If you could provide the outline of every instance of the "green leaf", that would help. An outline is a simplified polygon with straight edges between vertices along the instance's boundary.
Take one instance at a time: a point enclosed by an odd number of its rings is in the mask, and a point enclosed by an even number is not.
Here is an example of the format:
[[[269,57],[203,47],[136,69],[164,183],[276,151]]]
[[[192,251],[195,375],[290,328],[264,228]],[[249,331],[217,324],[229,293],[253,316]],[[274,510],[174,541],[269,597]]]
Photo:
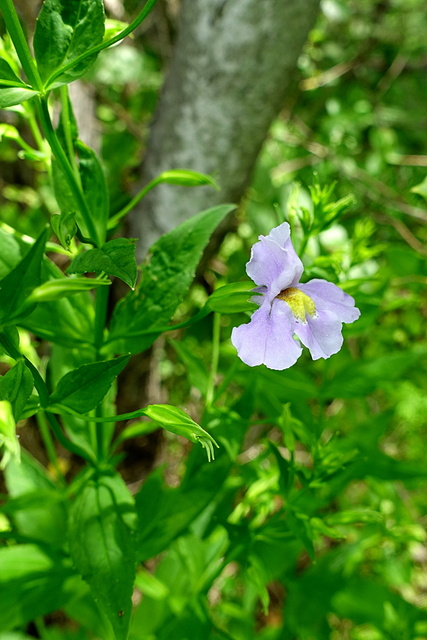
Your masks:
[[[26,86],[24,82],[17,76],[11,67],[7,62],[7,61],[1,58],[0,61],[0,86],[6,81],[12,83],[17,86]]]
[[[23,544],[0,548],[0,591],[2,595],[0,599],[0,632],[6,631],[18,626],[24,625],[35,618],[42,616],[56,610],[64,605],[73,596],[81,581],[76,577],[69,560],[63,555],[46,548],[42,548],[33,544]]]
[[[100,246],[104,243],[107,224],[109,213],[109,193],[105,174],[102,166],[95,152],[80,141],[77,141],[75,146],[79,157],[79,170],[84,194],[90,211],[97,235],[95,239]],[[77,221],[85,236],[90,236],[83,222],[80,218],[80,214],[77,214]]]
[[[32,291],[27,300],[29,304],[34,303],[55,301],[61,298],[65,297],[104,286],[108,286],[112,283],[107,279],[95,279],[72,277],[67,278],[53,279],[43,283],[38,287]]]
[[[253,282],[239,282],[226,285],[216,289],[206,302],[206,307],[212,311],[226,314],[230,313],[245,312],[247,311],[254,312],[259,306],[249,300],[253,295]]]
[[[72,193],[65,175],[60,164],[56,160],[54,156],[51,161],[52,177],[52,181],[55,197],[62,214],[65,216],[76,216],[79,209]],[[80,216],[76,221],[80,224],[81,220]]]
[[[135,291],[128,294],[116,307],[112,319],[109,341],[114,351],[137,353],[149,347],[161,332],[155,330],[169,322],[191,283],[198,263],[213,231],[229,212],[233,210],[234,205],[222,205],[199,213],[159,239],[152,247],[152,256],[149,264],[143,269],[141,286]],[[152,333],[146,334],[151,329]]]
[[[104,243],[109,211],[109,203],[108,188],[103,168],[95,152],[79,141],[75,141],[74,146],[79,158],[79,171],[83,190],[92,218],[96,233],[95,241],[100,245]],[[84,237],[91,237],[72,193],[65,175],[59,163],[52,159],[52,178],[55,196],[64,219],[70,220],[69,216],[75,215],[75,219]]]
[[[4,470],[12,458],[13,459],[20,460],[20,448],[16,433],[16,424],[13,415],[11,402],[3,399],[0,403],[0,447],[4,448],[2,459],[0,463],[0,470]]]
[[[427,202],[427,175],[422,182],[416,185],[410,189],[410,191],[419,195],[424,198]]]
[[[77,230],[77,226],[75,220],[75,212],[65,212],[65,211],[59,215],[53,215],[50,220],[52,228],[60,243],[65,249],[69,250],[71,242]]]
[[[104,34],[104,10],[102,0],[45,0],[37,21],[34,37],[34,49],[38,68],[43,81],[48,85],[48,78],[63,66],[72,61],[91,48],[102,42]],[[97,56],[93,55],[58,77],[51,88],[70,82],[82,76]]]
[[[69,526],[69,534],[70,552],[76,567],[91,588],[93,596],[111,623],[117,640],[126,640],[132,606],[131,596],[135,574],[135,546],[134,533],[136,526],[136,516],[132,498],[122,479],[118,475],[101,477],[89,482],[77,496],[71,507]]]
[[[0,86],[0,109],[5,109],[12,106],[20,104],[25,101],[35,96],[37,92],[27,88],[23,87],[10,87]]]
[[[39,337],[54,343],[63,345],[69,348],[74,347],[80,348],[84,345],[93,344],[93,316],[92,301],[89,294],[81,293],[68,298],[63,298],[37,306],[31,314],[20,321],[20,326],[24,327]]]
[[[136,240],[123,238],[119,238],[110,241],[105,244],[99,249],[93,249],[80,254],[75,258],[67,269],[67,273],[85,273],[90,272],[99,273],[103,272],[117,277],[124,281],[129,287],[133,289],[135,285],[137,276],[137,266],[135,258],[135,246]]]
[[[13,323],[19,315],[21,310],[27,302],[27,299],[32,290],[40,284],[41,280],[41,268],[47,236],[47,229],[32,246],[27,254],[4,279],[0,281],[0,322],[7,324]],[[30,309],[25,309],[29,313]]]
[[[102,361],[84,365],[66,374],[59,382],[55,390],[49,397],[49,406],[52,411],[62,406],[68,408],[81,414],[85,414],[95,408],[102,400],[110,388],[115,379],[123,369],[129,360],[129,356],[125,355],[109,361]]]
[[[20,245],[12,234],[7,232],[0,228],[0,279],[5,277],[16,265],[21,260],[21,249]]]
[[[19,360],[13,368],[0,378],[0,400],[6,400],[10,402],[15,420],[19,420],[26,403],[30,396],[34,385],[33,378],[28,368],[24,363],[23,360]]]

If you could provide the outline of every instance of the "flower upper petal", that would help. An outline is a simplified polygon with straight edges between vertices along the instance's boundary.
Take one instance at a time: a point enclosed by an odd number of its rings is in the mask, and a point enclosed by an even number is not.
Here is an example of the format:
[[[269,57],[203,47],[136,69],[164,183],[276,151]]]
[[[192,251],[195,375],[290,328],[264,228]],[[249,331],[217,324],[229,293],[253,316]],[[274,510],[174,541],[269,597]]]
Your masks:
[[[297,322],[295,328],[295,332],[301,341],[310,351],[313,361],[322,358],[328,358],[339,351],[343,343],[342,330],[342,323],[333,312],[325,310],[317,310],[316,317],[307,316],[307,323]]]
[[[268,298],[270,302],[283,289],[298,281],[303,271],[303,266],[292,245],[290,238],[290,226],[285,222],[271,231],[267,236],[259,236],[259,240],[252,248],[250,261],[246,264],[246,271],[250,278],[259,286],[265,285],[268,289]]]
[[[355,321],[360,315],[360,311],[356,308],[354,299],[343,291],[336,285],[322,279],[314,279],[309,282],[304,284],[298,284],[297,287],[312,299],[316,307],[317,312],[323,311],[327,311],[335,315],[340,322],[351,323]]]
[[[231,339],[238,352],[239,357],[249,366],[264,364],[271,369],[282,370],[292,366],[300,355],[302,350],[300,345],[293,337],[295,320],[288,306],[283,301],[275,299],[271,306],[267,301],[253,314],[250,322],[233,329]]]

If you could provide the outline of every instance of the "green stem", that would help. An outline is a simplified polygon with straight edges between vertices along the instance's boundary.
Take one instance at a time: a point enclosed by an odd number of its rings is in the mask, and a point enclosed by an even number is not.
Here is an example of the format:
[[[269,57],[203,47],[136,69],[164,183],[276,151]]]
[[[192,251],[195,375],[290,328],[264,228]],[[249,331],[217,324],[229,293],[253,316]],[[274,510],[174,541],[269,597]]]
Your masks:
[[[97,237],[97,232],[92,220],[89,209],[79,183],[76,178],[74,171],[58,139],[52,124],[49,112],[46,98],[41,98],[38,103],[40,118],[46,138],[57,160],[60,164],[72,193],[80,210],[82,216],[90,236],[92,240],[96,242],[98,246],[102,246],[104,240]]]
[[[109,291],[106,287],[105,290],[97,290],[96,295],[94,329],[94,342],[98,359],[102,358],[101,357],[100,351],[103,344],[104,336],[104,330],[106,321]],[[95,428],[96,448],[98,457],[98,461],[104,461],[107,454],[109,444],[106,431],[101,422],[96,422]],[[101,418],[103,414],[102,402],[96,409],[96,417]]]
[[[148,0],[142,10],[134,20],[122,31],[109,40],[89,49],[79,56],[53,73],[47,81],[46,86],[52,85],[59,76],[78,65],[87,58],[96,54],[120,41],[135,30],[142,22],[157,2],[157,0]]]
[[[100,287],[96,293],[95,311],[94,328],[94,342],[97,353],[97,358],[100,358],[100,352],[104,339],[104,330],[106,322],[109,293],[109,287]]]
[[[50,461],[55,471],[58,481],[64,486],[64,477],[60,468],[53,440],[47,424],[46,417],[44,413],[38,412],[36,416],[37,421],[44,444]]]
[[[81,182],[77,164],[72,135],[71,126],[71,120],[70,107],[68,95],[68,89],[67,85],[64,85],[59,88],[61,100],[61,119],[67,148],[68,158],[74,173],[76,179],[81,189]]]
[[[34,113],[33,104],[30,100],[25,103],[27,120],[36,143],[39,151],[44,152],[46,151],[44,140],[42,136]]]
[[[114,228],[121,219],[126,216],[128,212],[132,210],[141,199],[154,187],[161,183],[158,177],[150,182],[143,188],[139,191],[137,195],[122,209],[108,220],[108,229]]]
[[[14,45],[20,61],[29,81],[34,89],[39,91],[43,91],[43,84],[27,43],[26,39],[12,0],[0,0],[0,6],[7,29]]]
[[[206,397],[206,407],[208,408],[212,406],[214,398],[215,382],[218,370],[220,339],[221,317],[221,313],[214,313],[213,322],[213,334],[212,351],[211,366]]]

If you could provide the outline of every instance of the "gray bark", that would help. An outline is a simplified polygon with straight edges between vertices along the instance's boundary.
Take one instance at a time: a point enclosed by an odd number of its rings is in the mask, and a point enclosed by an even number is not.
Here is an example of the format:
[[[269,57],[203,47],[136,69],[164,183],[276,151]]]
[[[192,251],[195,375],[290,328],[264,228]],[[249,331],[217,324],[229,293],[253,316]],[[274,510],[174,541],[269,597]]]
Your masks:
[[[141,172],[140,188],[163,171],[174,168],[185,168],[213,174],[222,188],[218,193],[208,187],[188,188],[166,185],[160,185],[150,192],[130,216],[130,235],[140,238],[139,248],[141,257],[156,238],[198,211],[222,202],[239,202],[248,186],[257,156],[272,121],[282,106],[294,74],[298,57],[316,17],[320,0],[183,0],[177,43],[153,123]]]

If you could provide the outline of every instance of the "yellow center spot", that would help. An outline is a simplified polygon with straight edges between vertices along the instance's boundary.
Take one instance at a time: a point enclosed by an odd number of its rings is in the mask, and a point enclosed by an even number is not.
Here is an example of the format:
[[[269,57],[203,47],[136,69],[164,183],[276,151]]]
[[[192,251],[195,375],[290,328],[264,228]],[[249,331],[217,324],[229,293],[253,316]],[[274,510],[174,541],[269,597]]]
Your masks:
[[[287,303],[296,319],[306,323],[308,314],[313,317],[316,313],[316,306],[311,298],[300,290],[294,287],[290,287],[283,290],[276,296]]]

